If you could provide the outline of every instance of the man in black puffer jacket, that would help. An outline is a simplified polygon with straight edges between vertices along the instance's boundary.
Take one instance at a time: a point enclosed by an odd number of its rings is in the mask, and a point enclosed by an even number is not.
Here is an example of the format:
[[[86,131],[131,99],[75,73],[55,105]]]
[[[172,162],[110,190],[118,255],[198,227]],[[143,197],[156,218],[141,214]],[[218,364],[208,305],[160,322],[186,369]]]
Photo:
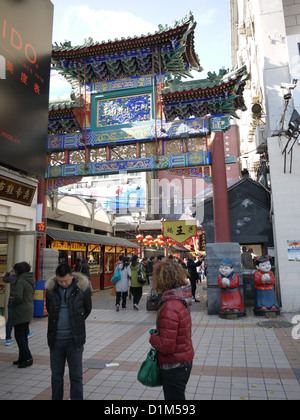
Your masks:
[[[50,350],[50,364],[52,376],[52,400],[63,400],[63,380],[66,359],[68,363],[71,387],[71,400],[83,400],[82,365],[83,346],[86,340],[85,321],[92,309],[91,292],[89,281],[86,276],[76,272],[72,273],[72,268],[66,264],[60,264],[56,270],[56,275],[46,282],[46,307],[49,315],[48,322],[48,332],[47,337]]]

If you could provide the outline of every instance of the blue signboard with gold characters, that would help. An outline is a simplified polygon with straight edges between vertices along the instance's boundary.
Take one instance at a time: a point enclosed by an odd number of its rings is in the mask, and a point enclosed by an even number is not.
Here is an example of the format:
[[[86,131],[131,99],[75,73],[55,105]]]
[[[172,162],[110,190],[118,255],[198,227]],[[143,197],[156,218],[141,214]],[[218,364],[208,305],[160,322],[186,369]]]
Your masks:
[[[147,121],[151,120],[151,94],[145,94],[143,95],[139,95],[123,97],[114,98],[103,100],[98,100],[97,119],[97,127],[105,127],[115,125]]]

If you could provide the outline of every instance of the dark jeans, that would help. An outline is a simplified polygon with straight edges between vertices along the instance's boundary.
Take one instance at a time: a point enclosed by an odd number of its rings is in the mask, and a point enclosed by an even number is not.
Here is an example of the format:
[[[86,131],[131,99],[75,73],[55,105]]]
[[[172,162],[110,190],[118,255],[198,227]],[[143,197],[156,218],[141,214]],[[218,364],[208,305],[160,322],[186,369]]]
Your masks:
[[[126,308],[126,299],[128,294],[127,290],[126,292],[116,292],[116,305],[120,305],[121,297],[122,299],[122,308]]]
[[[19,348],[19,359],[17,359],[21,362],[25,362],[32,359],[32,356],[28,346],[29,323],[29,322],[20,324],[14,326],[14,332],[16,341]]]
[[[51,375],[52,393],[52,400],[62,400],[64,391],[64,382],[65,362],[68,362],[71,389],[70,390],[70,396],[71,400],[83,400],[82,368],[83,345],[80,349],[76,350],[73,344],[73,339],[68,340],[56,340],[54,346],[50,350],[50,365],[52,376]]]
[[[142,296],[142,290],[143,290],[142,286],[140,287],[131,287],[131,292],[133,296],[133,304],[134,304],[138,305]]]
[[[196,279],[190,279],[191,287],[192,294],[193,298],[195,298],[196,288],[197,288],[196,283]]]
[[[165,400],[185,400],[185,393],[186,385],[189,379],[192,367],[192,362],[184,364],[182,367],[167,369],[161,369],[161,377],[163,389]]]

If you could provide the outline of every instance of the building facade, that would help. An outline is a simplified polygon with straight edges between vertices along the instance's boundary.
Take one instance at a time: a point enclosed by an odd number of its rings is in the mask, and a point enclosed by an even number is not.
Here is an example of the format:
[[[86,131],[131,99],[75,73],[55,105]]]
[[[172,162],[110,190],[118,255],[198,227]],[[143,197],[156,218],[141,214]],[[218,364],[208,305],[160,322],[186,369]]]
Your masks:
[[[300,179],[300,149],[297,120],[287,131],[290,123],[300,109],[300,84],[296,82],[300,75],[299,53],[300,39],[300,3],[295,0],[275,0],[271,2],[266,0],[231,0],[232,52],[232,65],[239,66],[242,62],[246,65],[251,76],[247,84],[244,96],[248,111],[242,114],[239,122],[241,141],[241,151],[244,167],[247,167],[250,173],[257,175],[261,182],[271,190],[272,205],[270,215],[273,226],[277,280],[277,287],[280,288],[282,310],[290,312],[300,310],[300,286],[299,282],[300,266],[300,228],[298,218],[300,199],[299,183]]]

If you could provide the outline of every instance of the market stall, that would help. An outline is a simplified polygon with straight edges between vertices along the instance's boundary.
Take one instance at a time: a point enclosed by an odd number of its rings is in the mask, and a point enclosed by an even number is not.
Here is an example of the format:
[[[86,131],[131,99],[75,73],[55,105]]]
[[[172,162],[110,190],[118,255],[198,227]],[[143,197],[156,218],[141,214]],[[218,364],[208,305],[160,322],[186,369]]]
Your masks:
[[[59,250],[58,263],[65,262],[74,267],[78,258],[86,260],[90,268],[90,278],[93,290],[101,290],[111,286],[110,280],[113,274],[119,255],[126,255],[136,249],[138,249],[138,245],[135,244],[126,239],[109,236],[87,233],[76,231],[70,231],[62,229],[47,228],[47,247],[53,249]]]

